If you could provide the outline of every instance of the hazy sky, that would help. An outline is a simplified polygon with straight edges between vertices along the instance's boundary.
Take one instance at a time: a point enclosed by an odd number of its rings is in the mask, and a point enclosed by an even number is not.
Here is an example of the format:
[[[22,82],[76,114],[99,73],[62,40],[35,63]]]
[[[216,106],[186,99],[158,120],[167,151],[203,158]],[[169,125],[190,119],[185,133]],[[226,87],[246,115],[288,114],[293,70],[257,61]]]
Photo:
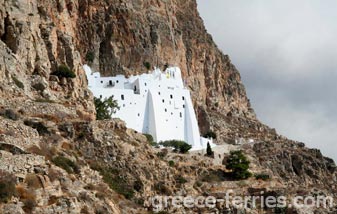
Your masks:
[[[220,49],[231,57],[232,61],[239,70],[251,101],[259,119],[268,125],[277,129],[279,133],[292,139],[304,142],[307,146],[321,149],[324,154],[337,160],[337,29],[337,0],[255,0],[251,1],[245,0],[198,0],[199,10],[208,31],[213,37]]]

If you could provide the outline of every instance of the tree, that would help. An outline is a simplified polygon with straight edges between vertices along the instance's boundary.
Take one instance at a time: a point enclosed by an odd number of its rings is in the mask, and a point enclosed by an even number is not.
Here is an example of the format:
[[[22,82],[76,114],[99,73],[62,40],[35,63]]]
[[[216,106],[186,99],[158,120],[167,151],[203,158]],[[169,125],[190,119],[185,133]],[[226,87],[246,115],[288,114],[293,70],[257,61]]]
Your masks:
[[[112,96],[108,98],[107,98],[103,101],[99,98],[94,97],[94,102],[96,110],[96,119],[98,120],[111,119],[112,114],[117,112],[115,111],[120,109],[119,108],[117,101],[113,99],[113,96]]]
[[[207,146],[206,152],[207,156],[212,157],[214,157],[214,153],[211,147],[209,142],[208,141]]]
[[[226,167],[227,169],[232,171],[231,173],[234,179],[246,179],[252,176],[252,174],[248,171],[250,162],[249,161],[245,155],[240,150],[238,151],[231,151],[230,154],[229,158],[227,160]]]

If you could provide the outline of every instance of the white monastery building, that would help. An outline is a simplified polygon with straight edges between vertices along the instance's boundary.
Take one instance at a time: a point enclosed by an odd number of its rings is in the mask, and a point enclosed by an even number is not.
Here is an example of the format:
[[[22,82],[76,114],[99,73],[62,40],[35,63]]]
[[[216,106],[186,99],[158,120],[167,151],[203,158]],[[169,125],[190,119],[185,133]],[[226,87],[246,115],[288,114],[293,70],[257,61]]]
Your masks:
[[[88,85],[94,96],[104,99],[113,96],[113,99],[117,100],[120,109],[112,116],[126,121],[126,126],[139,132],[149,134],[153,136],[154,141],[158,142],[168,140],[182,140],[193,146],[191,150],[200,150],[206,148],[208,141],[213,147],[212,139],[207,139],[200,136],[199,129],[189,90],[184,87],[180,69],[176,67],[167,68],[163,73],[160,69],[155,69],[152,73],[133,76],[127,78],[123,75],[118,75],[114,77],[101,77],[99,72],[93,72],[89,66],[85,65],[84,68],[88,81]]]

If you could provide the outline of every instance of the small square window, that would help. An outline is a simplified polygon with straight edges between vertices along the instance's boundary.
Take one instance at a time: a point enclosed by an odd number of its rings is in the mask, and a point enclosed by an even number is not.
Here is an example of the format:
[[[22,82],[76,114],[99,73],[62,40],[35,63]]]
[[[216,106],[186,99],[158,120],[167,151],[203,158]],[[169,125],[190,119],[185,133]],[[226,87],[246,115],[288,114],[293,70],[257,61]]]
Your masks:
[[[183,95],[182,100],[185,100],[185,97]]]
[[[124,100],[124,95],[121,95],[121,99]]]
[[[165,101],[163,98],[162,102],[164,103]]]
[[[170,98],[173,99],[173,95],[170,95]]]

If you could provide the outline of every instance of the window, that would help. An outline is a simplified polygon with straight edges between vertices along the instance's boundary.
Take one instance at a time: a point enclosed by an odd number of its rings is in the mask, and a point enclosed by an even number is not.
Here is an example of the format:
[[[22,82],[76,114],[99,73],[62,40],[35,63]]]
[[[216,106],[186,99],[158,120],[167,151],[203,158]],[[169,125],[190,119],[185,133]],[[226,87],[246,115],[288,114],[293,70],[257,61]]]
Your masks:
[[[165,101],[163,98],[162,102],[164,103]]]
[[[110,79],[109,84],[111,87],[113,84],[113,83]]]
[[[145,84],[146,87],[147,85],[147,83],[143,83]]]
[[[173,112],[171,112],[171,115],[173,115]]]
[[[183,105],[183,108],[185,108],[185,105]]]
[[[116,82],[117,83],[119,83],[118,79]]]
[[[173,95],[170,95],[170,98],[173,99]]]
[[[165,107],[165,112],[167,112],[167,109]]]
[[[100,95],[100,99],[102,99],[102,95]]]
[[[125,107],[125,104],[123,104],[123,107]]]
[[[158,91],[158,95],[161,95],[160,91],[159,93]]]
[[[134,92],[138,91],[137,90],[137,86],[134,86]]]
[[[124,100],[124,95],[121,95],[121,99]]]
[[[182,113],[180,111],[180,118],[182,118]]]
[[[103,84],[103,81],[101,81],[101,84]]]
[[[138,113],[138,117],[140,117],[140,113]]]
[[[182,96],[182,100],[185,100],[185,98],[186,97]]]

